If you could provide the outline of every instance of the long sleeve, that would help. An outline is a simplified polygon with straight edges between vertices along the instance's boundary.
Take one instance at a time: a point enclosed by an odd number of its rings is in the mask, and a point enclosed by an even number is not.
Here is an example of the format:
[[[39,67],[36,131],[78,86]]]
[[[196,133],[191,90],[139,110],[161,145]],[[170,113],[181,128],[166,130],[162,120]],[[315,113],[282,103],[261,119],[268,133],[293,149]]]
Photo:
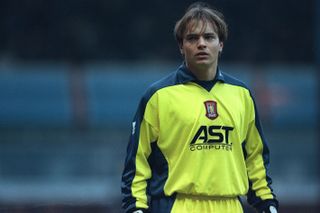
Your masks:
[[[263,132],[254,100],[251,98],[248,104],[249,106],[247,107],[248,111],[249,121],[247,135],[246,140],[244,144],[244,154],[246,159],[246,163],[249,180],[249,190],[247,195],[248,203],[252,205],[260,212],[264,209],[271,205],[278,207],[278,203],[271,187],[272,180],[268,173],[269,163],[269,149],[265,140]]]
[[[123,202],[122,206],[126,212],[131,212],[132,210],[141,208],[146,209],[148,208],[147,191],[147,182],[151,177],[151,171],[150,166],[148,163],[148,158],[151,153],[151,143],[156,141],[158,132],[157,125],[157,116],[155,103],[152,103],[152,100],[147,100],[143,98],[132,123],[132,130],[127,148],[127,152],[124,169],[122,176],[122,186]]]

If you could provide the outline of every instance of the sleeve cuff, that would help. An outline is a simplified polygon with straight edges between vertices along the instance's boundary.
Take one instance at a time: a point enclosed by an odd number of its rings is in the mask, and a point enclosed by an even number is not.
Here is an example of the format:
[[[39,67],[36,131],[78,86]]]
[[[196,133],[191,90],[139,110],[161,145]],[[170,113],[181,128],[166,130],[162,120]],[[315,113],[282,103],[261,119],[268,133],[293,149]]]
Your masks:
[[[259,213],[264,211],[268,209],[270,205],[271,206],[274,206],[278,211],[279,206],[279,202],[275,199],[266,199],[268,200],[263,200],[254,206],[258,211]]]
[[[137,211],[144,213],[148,213],[150,212],[146,209],[142,209],[140,208],[136,209],[136,208],[131,210],[130,209],[129,213],[135,213]]]

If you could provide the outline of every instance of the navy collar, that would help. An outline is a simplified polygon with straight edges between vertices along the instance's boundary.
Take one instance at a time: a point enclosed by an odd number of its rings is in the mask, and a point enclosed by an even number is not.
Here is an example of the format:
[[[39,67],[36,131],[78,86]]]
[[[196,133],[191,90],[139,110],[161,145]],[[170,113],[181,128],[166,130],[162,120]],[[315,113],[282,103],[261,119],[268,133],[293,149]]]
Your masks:
[[[191,71],[186,67],[185,62],[182,65],[181,64],[177,70],[177,73],[178,81],[181,83],[195,82],[199,82],[199,81]],[[224,74],[221,72],[219,68],[217,68],[216,75],[214,79],[213,80],[214,82],[218,81],[225,82]]]

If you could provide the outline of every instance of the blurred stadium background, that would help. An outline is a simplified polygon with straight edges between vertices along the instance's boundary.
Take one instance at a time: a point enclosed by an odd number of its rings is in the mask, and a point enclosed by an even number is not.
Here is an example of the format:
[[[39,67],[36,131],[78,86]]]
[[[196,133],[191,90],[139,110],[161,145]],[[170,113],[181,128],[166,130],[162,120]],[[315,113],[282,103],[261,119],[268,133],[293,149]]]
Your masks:
[[[0,212],[106,212],[121,213],[120,180],[131,120],[140,97],[149,84],[174,70],[182,61],[172,33],[175,22],[192,1],[188,0],[163,1],[95,0],[44,1],[40,0],[1,0],[0,5],[0,206]],[[226,44],[220,63],[221,69],[245,81],[254,91],[271,151],[271,171],[274,181],[274,188],[281,203],[281,212],[319,212],[320,190],[319,106],[320,54],[320,1],[277,0],[257,1],[218,0],[209,2],[224,13],[230,29],[230,36]],[[252,208],[246,207],[246,212],[252,212]]]

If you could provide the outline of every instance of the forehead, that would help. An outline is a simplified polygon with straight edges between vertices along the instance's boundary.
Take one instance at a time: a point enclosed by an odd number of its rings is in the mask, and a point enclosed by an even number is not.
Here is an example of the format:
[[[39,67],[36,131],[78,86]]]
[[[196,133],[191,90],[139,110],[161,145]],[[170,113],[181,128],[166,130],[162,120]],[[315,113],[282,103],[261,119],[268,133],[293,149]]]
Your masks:
[[[189,21],[186,26],[185,34],[190,34],[190,33],[195,34],[212,33],[216,33],[217,35],[217,28],[215,24],[215,23],[210,22],[207,20],[194,20],[196,19]]]

